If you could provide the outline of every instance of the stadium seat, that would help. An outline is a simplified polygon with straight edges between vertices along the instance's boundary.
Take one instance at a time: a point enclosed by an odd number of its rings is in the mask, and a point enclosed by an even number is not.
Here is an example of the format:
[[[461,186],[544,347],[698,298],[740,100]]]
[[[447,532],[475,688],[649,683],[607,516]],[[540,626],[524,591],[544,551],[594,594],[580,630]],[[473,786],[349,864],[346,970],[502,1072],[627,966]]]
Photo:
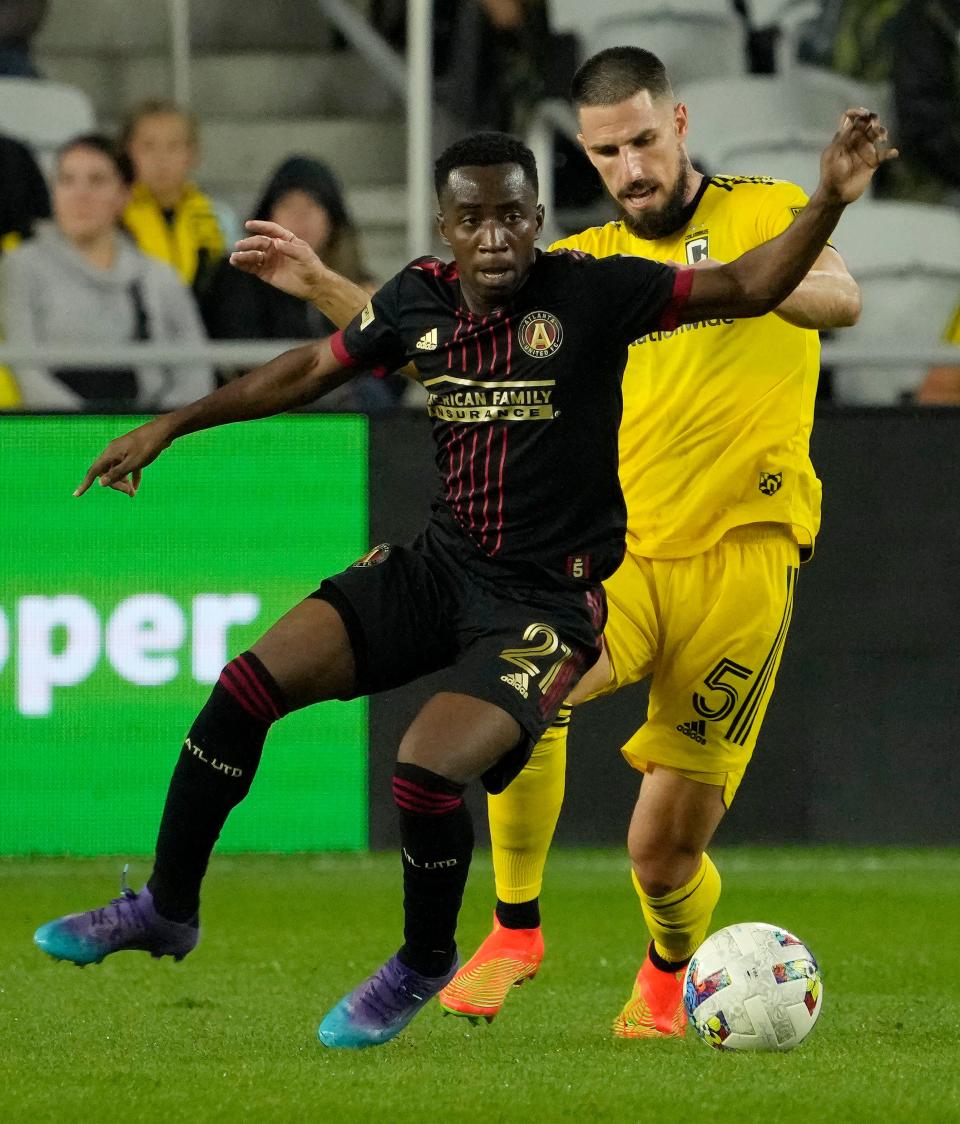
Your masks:
[[[0,77],[0,130],[32,147],[43,165],[48,168],[55,150],[72,137],[92,130],[96,122],[91,103],[83,92],[71,86],[41,80],[7,77]]]
[[[834,240],[863,293],[863,312],[857,326],[839,332],[834,347],[836,354],[861,350],[901,352],[913,348],[922,353],[942,343],[944,331],[960,295],[960,259],[955,251],[960,245],[960,216],[954,208],[902,203],[861,201],[845,213]],[[834,372],[834,396],[841,403],[863,405],[894,405],[919,388],[927,373],[928,363],[890,367],[859,362],[838,364]]]
[[[730,77],[676,84],[677,97],[687,105],[690,117],[689,153],[710,171],[737,174],[764,174],[793,180],[810,189],[816,182],[819,154],[844,108],[865,104],[884,114],[887,97],[885,88],[861,84],[828,71],[799,66],[786,75]]]
[[[779,34],[776,49],[776,69],[778,73],[785,73],[796,65],[799,31],[803,24],[819,16],[822,6],[820,0],[746,0],[751,24],[756,29],[778,28]]]
[[[674,82],[706,73],[713,75],[740,74],[745,70],[744,29],[728,0],[594,0],[588,3],[551,0],[551,19],[558,30],[578,32],[582,38],[586,56],[609,47],[625,45],[642,46],[661,58]]]

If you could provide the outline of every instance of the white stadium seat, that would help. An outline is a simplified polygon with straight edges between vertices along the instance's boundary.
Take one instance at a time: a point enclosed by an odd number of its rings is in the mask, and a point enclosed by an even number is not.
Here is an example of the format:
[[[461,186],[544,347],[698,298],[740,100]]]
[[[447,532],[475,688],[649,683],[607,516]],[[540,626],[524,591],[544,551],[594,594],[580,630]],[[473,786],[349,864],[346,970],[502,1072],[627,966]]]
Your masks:
[[[78,134],[91,131],[95,126],[95,118],[91,102],[82,91],[71,86],[43,80],[7,77],[0,77],[0,131],[29,145],[37,154],[42,164],[49,168],[53,154],[59,146]]]
[[[570,0],[551,0],[551,19],[556,30],[577,32],[582,37],[585,56],[609,47],[628,45],[644,47],[660,57],[674,82],[704,74],[712,76],[743,73],[745,69],[743,26],[727,0],[593,0],[587,4]]]
[[[863,312],[857,326],[838,332],[835,346],[838,351],[863,349],[882,350],[886,344],[894,354],[911,348],[925,352],[941,343],[944,331],[960,297],[960,216],[954,208],[915,204],[861,200],[844,214],[834,240],[863,293]],[[834,373],[834,393],[837,400],[846,404],[893,405],[920,386],[927,372],[923,363],[913,366],[880,367],[872,364],[838,365]]]
[[[827,71],[799,67],[784,76],[743,76],[676,84],[676,95],[688,106],[690,125],[688,148],[695,162],[700,161],[711,171],[733,174],[761,174],[793,180],[810,189],[817,180],[819,154],[845,108],[865,104],[883,113],[886,94],[883,88],[859,83]]]

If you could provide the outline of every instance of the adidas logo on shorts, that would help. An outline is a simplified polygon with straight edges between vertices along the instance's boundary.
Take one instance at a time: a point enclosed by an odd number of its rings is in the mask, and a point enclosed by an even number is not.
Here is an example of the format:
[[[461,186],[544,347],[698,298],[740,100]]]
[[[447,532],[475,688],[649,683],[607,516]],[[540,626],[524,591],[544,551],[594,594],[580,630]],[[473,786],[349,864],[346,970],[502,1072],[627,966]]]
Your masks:
[[[678,724],[676,728],[681,733],[702,745],[706,745],[706,724],[704,720],[694,720],[689,722]]]
[[[524,698],[528,698],[529,690],[529,675],[524,672],[517,672],[511,674],[500,676],[501,681],[515,688]]]

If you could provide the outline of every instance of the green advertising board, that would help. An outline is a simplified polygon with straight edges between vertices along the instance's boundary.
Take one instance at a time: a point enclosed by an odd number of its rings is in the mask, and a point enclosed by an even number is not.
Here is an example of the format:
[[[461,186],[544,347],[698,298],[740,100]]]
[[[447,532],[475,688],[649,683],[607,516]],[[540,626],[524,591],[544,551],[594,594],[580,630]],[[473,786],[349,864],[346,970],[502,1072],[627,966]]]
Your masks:
[[[0,420],[0,668],[0,854],[139,854],[152,852],[167,782],[186,733],[226,660],[246,649],[284,612],[367,549],[367,419],[344,415],[300,415],[238,425],[186,437],[147,468],[136,498],[96,486],[80,499],[71,494],[105,443],[140,420],[114,417],[8,417]],[[367,714],[365,701],[327,703],[287,717],[271,731],[253,790],[226,826],[219,849],[281,851],[365,848],[367,841]]]

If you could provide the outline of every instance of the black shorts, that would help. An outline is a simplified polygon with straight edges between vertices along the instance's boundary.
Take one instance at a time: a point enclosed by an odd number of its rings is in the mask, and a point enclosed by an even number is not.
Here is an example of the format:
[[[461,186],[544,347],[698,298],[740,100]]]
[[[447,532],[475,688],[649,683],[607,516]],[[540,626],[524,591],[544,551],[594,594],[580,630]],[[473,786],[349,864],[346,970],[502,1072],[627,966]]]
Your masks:
[[[356,661],[357,687],[351,698],[389,690],[449,666],[456,669],[455,690],[492,703],[510,714],[525,732],[521,742],[482,777],[486,789],[494,793],[502,791],[525,765],[533,748],[580,677],[598,659],[606,608],[602,586],[543,588],[510,580],[509,570],[498,583],[470,568],[469,558],[428,532],[409,546],[378,546],[344,572],[326,580],[312,596],[327,600],[344,620]]]

